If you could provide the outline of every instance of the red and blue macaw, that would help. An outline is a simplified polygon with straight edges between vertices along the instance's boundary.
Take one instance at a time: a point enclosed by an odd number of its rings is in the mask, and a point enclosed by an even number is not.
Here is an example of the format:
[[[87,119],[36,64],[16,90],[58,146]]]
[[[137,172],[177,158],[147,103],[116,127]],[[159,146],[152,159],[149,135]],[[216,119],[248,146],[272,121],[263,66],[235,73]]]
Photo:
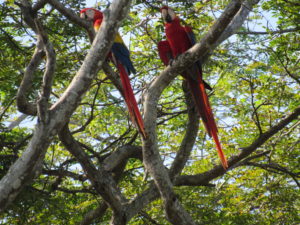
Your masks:
[[[137,104],[130,82],[129,77],[130,73],[137,73],[130,59],[129,54],[130,54],[119,33],[117,33],[114,42],[112,46],[111,51],[108,56],[113,62],[116,66],[119,72],[123,89],[123,94],[129,113],[130,117],[132,121],[138,128],[140,132],[144,138],[146,137],[146,133],[145,133],[143,120],[139,110]],[[93,21],[93,25],[96,32],[100,29],[101,24],[103,20],[103,14],[101,11],[91,8],[86,8],[80,11],[80,16],[81,18]]]
[[[199,114],[209,135],[212,136],[215,142],[220,160],[224,169],[228,169],[228,164],[217,135],[218,130],[214,118],[205,89],[211,89],[207,83],[203,80],[202,75],[202,67],[200,61],[197,61],[189,68],[182,73],[182,74],[187,81],[196,105]],[[181,54],[185,52],[190,48],[196,43],[195,37],[191,27],[181,25],[180,20],[172,9],[167,6],[161,8],[162,17],[165,23],[165,31],[167,39],[166,41],[162,41],[158,43],[158,47],[159,53],[161,59],[165,65],[169,65],[171,61]]]

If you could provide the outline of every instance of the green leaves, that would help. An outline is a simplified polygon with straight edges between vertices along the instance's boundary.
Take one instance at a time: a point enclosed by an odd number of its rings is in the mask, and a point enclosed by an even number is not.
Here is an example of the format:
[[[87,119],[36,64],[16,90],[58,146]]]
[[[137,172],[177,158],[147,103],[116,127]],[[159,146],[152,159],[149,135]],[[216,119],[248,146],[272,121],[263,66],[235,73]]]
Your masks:
[[[256,8],[238,34],[225,41],[213,52],[204,66],[203,78],[213,86],[213,91],[209,94],[210,101],[219,129],[219,135],[224,151],[228,157],[240,154],[242,148],[249,146],[263,133],[270,129],[300,105],[299,58],[300,45],[299,26],[299,8],[297,0],[281,1],[268,0],[261,3],[260,7]],[[198,224],[296,224],[299,219],[299,185],[296,181],[299,177],[299,120],[295,120],[254,152],[249,158],[230,170],[223,176],[210,182],[216,187],[174,187],[178,198]],[[95,192],[85,173],[74,158],[57,139],[52,144],[45,157],[42,175],[29,184],[14,204],[2,216],[2,221],[11,224],[79,224],[84,215],[97,207],[103,201]],[[20,11],[12,1],[7,1],[1,7],[0,16],[0,179],[4,176],[13,162],[20,156],[32,133],[33,122],[26,128],[17,127],[12,130],[7,129],[8,125],[18,117],[15,98],[26,67],[33,53],[36,38],[31,30],[25,26],[20,15]],[[123,97],[101,70],[71,118],[69,126],[75,138],[83,147],[96,167],[103,165],[103,160],[120,147],[128,144],[141,146],[141,140],[134,125],[130,121]],[[159,12],[155,7],[161,7],[161,1],[133,1],[131,12],[120,30],[129,49],[137,74],[131,75],[131,82],[142,113],[145,90],[164,68],[158,56],[157,43],[165,38],[163,25]],[[57,60],[56,70],[50,102],[54,104],[64,93],[80,66],[90,47],[85,31],[72,23],[58,12],[48,5],[38,12],[56,52]],[[185,133],[187,121],[186,104],[182,87],[183,77],[179,76],[164,91],[157,107],[158,120],[153,122],[157,123],[158,144],[164,165],[169,168],[176,155]],[[175,8],[179,16],[189,25],[193,27],[198,41],[204,36],[229,1],[177,1],[168,1],[168,5]],[[183,171],[183,175],[192,175],[205,173],[219,163],[214,143],[206,133],[204,126],[201,122],[195,146]],[[120,178],[119,186],[129,202],[149,188],[152,178],[147,175],[141,160],[130,157]],[[168,224],[163,213],[162,203],[159,199],[148,204],[129,224],[149,224],[152,218],[157,224]],[[42,76],[45,69],[45,60],[35,73],[29,100],[36,103],[41,90]],[[76,12],[85,5],[84,1],[67,0],[62,2]],[[94,220],[100,224],[108,224],[112,213],[108,210],[104,217]],[[98,5],[104,6],[108,1],[98,1]]]

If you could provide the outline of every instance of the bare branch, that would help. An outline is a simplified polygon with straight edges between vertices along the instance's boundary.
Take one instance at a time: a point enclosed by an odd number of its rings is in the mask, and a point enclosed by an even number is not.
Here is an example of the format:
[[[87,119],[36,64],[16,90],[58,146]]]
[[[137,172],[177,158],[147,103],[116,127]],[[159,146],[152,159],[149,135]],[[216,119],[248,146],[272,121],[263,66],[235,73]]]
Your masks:
[[[286,33],[295,32],[300,30],[300,26],[299,28],[295,28],[279,30],[271,31],[272,30],[264,32],[254,31],[245,31],[237,32],[234,34],[245,35],[266,35],[281,34]]]
[[[186,81],[182,84],[184,85],[183,89],[185,93],[186,104],[188,109],[188,121],[185,135],[183,140],[171,167],[169,173],[172,178],[176,175],[180,173],[184,167],[189,157],[196,140],[197,135],[199,127],[199,117],[195,108],[195,104],[192,97],[191,92],[187,90]]]
[[[251,105],[254,111],[253,110],[252,117],[259,131],[260,135],[263,133],[258,112],[259,107],[255,107],[254,92],[255,91],[254,84],[252,81],[251,76],[250,79],[248,82],[249,82],[251,97]]]
[[[142,148],[138,146],[137,146],[126,145],[119,148],[115,151],[108,157],[105,159],[103,163],[104,163],[103,167],[104,167],[106,171],[112,171],[116,168],[121,164],[122,164],[130,158],[136,158],[142,160]]]
[[[11,100],[3,110],[0,115],[0,122],[4,116],[6,112],[13,103],[15,99],[14,97],[12,100],[11,98]]]
[[[10,130],[11,130],[17,126],[29,116],[25,114],[23,114],[19,116],[16,120],[11,122],[10,125],[8,125],[7,129]]]
[[[56,0],[46,0],[48,3],[56,9],[67,18],[72,22],[82,27],[87,30],[90,40],[91,41],[94,39],[95,35],[94,29],[93,28],[91,22],[83,19],[79,17],[77,13],[76,13],[70,9],[66,8],[62,3]]]
[[[30,91],[32,84],[34,73],[37,69],[39,65],[42,61],[43,56],[45,56],[45,51],[44,53],[42,45],[43,47],[42,41],[38,38],[35,51],[32,57],[30,62],[26,68],[24,74],[24,76],[17,93],[17,106],[19,111],[28,115],[33,115],[34,117],[37,113],[37,109],[36,104],[33,104],[28,101],[27,96],[29,91]]]
[[[154,81],[150,86],[146,94],[145,103],[145,120],[144,118],[146,132],[148,135],[147,139],[143,140],[143,161],[146,168],[153,178],[163,200],[168,220],[174,224],[195,224],[190,216],[181,205],[173,192],[172,185],[169,175],[164,166],[159,154],[157,143],[156,123],[157,115],[157,109],[156,109],[158,100],[162,92],[176,76],[179,73],[185,70],[188,65],[190,65],[214,48],[213,44],[217,41],[222,33],[240,8],[241,5],[239,1],[233,0],[227,7],[224,12],[215,23],[207,35],[203,38],[199,44],[197,44],[186,53],[178,57],[178,58],[171,67],[167,67]]]
[[[47,111],[48,111],[48,102],[51,92],[55,69],[56,63],[56,56],[52,44],[49,40],[47,33],[45,32],[41,23],[36,17],[35,19],[34,19],[37,30],[38,37],[43,43],[44,50],[46,53],[46,68],[43,77],[42,91],[40,99],[38,101],[38,115],[41,122],[47,123],[49,118]]]
[[[48,124],[38,123],[35,129],[34,134],[28,146],[22,155],[10,168],[7,174],[0,180],[0,212],[4,210],[16,197],[25,185],[31,181],[33,177],[37,176],[40,172],[43,158],[52,139],[66,123],[78,105],[83,95],[89,88],[92,80],[96,75],[106,58],[106,56],[112,45],[113,39],[122,20],[126,15],[129,9],[130,1],[128,0],[115,0],[111,5],[98,34],[97,34],[92,46],[81,67],[66,91],[58,101],[58,102],[51,107],[49,115],[50,116]],[[29,2],[25,0],[21,3],[26,3],[29,9],[30,8]],[[29,10],[29,16],[31,15]]]

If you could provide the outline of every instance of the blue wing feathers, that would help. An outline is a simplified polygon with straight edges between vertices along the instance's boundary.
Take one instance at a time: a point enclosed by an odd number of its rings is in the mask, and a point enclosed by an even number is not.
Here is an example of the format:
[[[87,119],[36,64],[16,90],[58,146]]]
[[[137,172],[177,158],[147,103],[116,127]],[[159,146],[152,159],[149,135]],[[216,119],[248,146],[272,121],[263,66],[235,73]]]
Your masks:
[[[121,43],[114,42],[112,46],[111,50],[114,55],[114,56],[118,62],[120,62],[126,69],[129,75],[132,71],[132,73],[136,73],[136,71],[130,59],[130,55],[129,51],[125,45]]]

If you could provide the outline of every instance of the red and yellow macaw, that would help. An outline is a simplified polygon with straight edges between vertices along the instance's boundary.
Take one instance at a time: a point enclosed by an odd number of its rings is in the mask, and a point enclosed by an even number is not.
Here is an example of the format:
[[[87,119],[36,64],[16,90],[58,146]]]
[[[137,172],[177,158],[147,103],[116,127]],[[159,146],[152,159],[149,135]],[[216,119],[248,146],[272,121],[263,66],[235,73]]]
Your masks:
[[[203,80],[202,75],[202,67],[200,61],[196,61],[195,64],[183,72],[182,74],[187,81],[196,105],[198,111],[207,131],[210,136],[212,136],[215,142],[220,160],[224,169],[228,169],[228,164],[217,135],[218,130],[214,118],[205,89],[211,89],[207,83]],[[175,13],[171,8],[165,6],[161,8],[162,17],[165,23],[165,31],[167,39],[166,41],[162,41],[158,43],[158,48],[160,57],[164,64],[166,65],[170,64],[170,60],[174,59],[186,51],[190,48],[195,44],[195,37],[191,27],[181,25],[179,17],[177,17]]]
[[[117,34],[108,57],[113,61],[117,68],[119,72],[122,84],[123,90],[123,95],[128,108],[130,117],[134,124],[136,124],[140,132],[144,138],[146,137],[146,133],[145,133],[143,120],[139,111],[135,97],[132,88],[130,84],[129,76],[131,72],[136,74],[136,71],[130,59],[129,55],[129,51],[125,45],[119,33]],[[80,16],[81,18],[93,21],[93,25],[96,32],[99,30],[103,19],[103,14],[102,12],[92,8],[86,8],[80,11]]]

